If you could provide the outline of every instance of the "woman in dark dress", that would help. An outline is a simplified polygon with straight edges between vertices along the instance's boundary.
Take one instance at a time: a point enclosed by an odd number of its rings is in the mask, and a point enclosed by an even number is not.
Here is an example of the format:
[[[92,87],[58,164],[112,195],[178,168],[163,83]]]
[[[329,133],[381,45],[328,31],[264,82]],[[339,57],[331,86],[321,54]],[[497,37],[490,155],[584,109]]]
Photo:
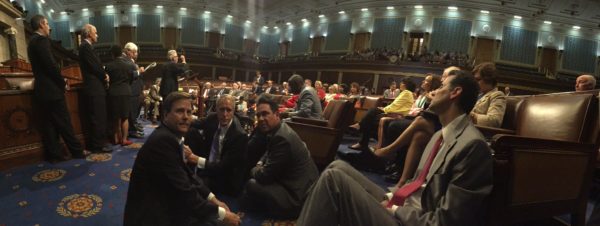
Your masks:
[[[115,59],[106,65],[105,70],[109,76],[110,81],[108,91],[109,121],[111,122],[113,135],[113,143],[125,146],[132,144],[132,141],[127,140],[129,123],[128,120],[130,109],[129,98],[131,95],[131,89],[130,84],[133,78],[133,72],[137,69],[129,60],[122,57],[122,49],[118,46],[113,46],[110,51]]]

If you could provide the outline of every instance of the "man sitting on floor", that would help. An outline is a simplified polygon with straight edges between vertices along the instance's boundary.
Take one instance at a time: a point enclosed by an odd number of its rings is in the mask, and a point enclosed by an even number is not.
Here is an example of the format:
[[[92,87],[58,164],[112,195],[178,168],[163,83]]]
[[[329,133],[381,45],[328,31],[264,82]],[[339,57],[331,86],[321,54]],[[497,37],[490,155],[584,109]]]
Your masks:
[[[251,178],[246,184],[241,203],[244,208],[253,210],[266,209],[271,215],[279,217],[297,217],[303,204],[309,189],[318,178],[318,171],[305,144],[291,127],[281,121],[278,110],[278,105],[269,94],[263,94],[257,100],[257,113],[258,125],[253,136],[265,137],[266,142],[264,154],[261,159],[251,170]]]
[[[248,141],[248,136],[242,127],[239,120],[234,114],[235,106],[235,97],[228,95],[223,95],[217,100],[216,107],[216,114],[210,114],[207,118],[192,123],[191,127],[202,131],[200,139],[201,143],[199,150],[195,150],[201,157],[192,153],[191,150],[186,152],[186,160],[198,168],[198,174],[211,189],[213,191],[217,193],[222,193],[235,196],[241,191],[247,171],[245,166],[246,160],[246,148]],[[186,139],[191,138],[186,135]]]
[[[183,135],[188,131],[192,117],[192,101],[189,94],[181,92],[173,92],[164,100],[162,113],[163,117],[162,123],[150,136],[140,150],[134,164],[129,186],[124,216],[124,225],[217,225],[219,220],[226,225],[240,225],[240,217],[234,213],[230,212],[226,204],[218,200],[215,196],[193,173],[185,163],[183,139]]]
[[[492,163],[491,152],[480,132],[475,128],[467,115],[474,106],[478,93],[478,86],[474,79],[459,70],[449,76],[438,90],[434,91],[430,109],[438,115],[442,126],[441,131],[436,132],[428,144],[421,160],[413,181],[399,188],[392,193],[387,193],[348,164],[339,160],[332,163],[322,174],[309,195],[298,220],[297,225],[396,225],[411,226],[440,225],[482,225],[485,207],[484,201],[492,189]]]

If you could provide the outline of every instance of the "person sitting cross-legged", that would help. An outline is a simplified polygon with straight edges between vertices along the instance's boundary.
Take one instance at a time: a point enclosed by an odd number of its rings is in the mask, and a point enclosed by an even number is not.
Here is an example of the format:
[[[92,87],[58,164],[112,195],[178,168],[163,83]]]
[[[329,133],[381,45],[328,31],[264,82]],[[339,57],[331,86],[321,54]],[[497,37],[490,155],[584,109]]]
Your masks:
[[[386,192],[348,164],[339,160],[335,161],[328,166],[314,186],[307,199],[297,222],[298,226],[313,225],[392,225],[415,226],[452,225],[483,225],[486,207],[485,201],[492,189],[492,171],[493,165],[491,151],[480,132],[475,128],[468,115],[475,104],[479,88],[474,78],[459,71],[454,71],[434,93],[429,109],[437,114],[442,125],[442,129],[434,134],[427,146],[412,181],[401,187],[396,187],[390,194]]]

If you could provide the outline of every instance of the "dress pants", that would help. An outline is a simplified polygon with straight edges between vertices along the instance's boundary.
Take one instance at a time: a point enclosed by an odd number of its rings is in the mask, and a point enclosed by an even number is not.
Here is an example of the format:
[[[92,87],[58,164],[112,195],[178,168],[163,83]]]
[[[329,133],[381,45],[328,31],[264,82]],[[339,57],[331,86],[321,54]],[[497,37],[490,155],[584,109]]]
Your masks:
[[[377,130],[379,122],[384,112],[378,108],[370,108],[365,115],[361,120],[359,124],[360,126],[360,131],[362,132],[362,136],[360,141],[359,142],[360,145],[364,148],[368,147],[369,139],[372,137],[376,137],[377,135]]]
[[[323,172],[311,191],[300,214],[297,223],[298,226],[325,225],[338,225],[351,226],[374,225],[398,225],[395,217],[382,206],[381,202],[386,199],[385,195],[385,191],[347,163],[340,160],[336,160],[329,165]]]
[[[59,159],[63,158],[62,148],[59,142],[59,135],[63,139],[67,147],[72,155],[83,155],[83,149],[81,144],[75,136],[71,122],[71,118],[68,111],[65,98],[64,97],[57,100],[40,100],[34,97],[33,100],[34,111],[40,114],[36,117],[40,120],[38,125],[40,126],[39,130],[42,138],[42,142],[44,146],[46,158],[49,159]]]
[[[246,183],[240,202],[241,206],[245,209],[252,211],[267,211],[270,216],[281,218],[296,218],[298,215],[302,206],[295,205],[286,188],[277,183],[265,185],[258,183],[255,179],[251,179]]]
[[[97,152],[101,151],[104,146],[106,142],[107,134],[107,121],[106,100],[106,96],[85,96],[87,111],[88,118],[86,117],[88,125],[89,125],[88,129],[89,137],[88,142],[87,149],[93,152]]]
[[[140,114],[140,101],[139,96],[130,96],[131,106],[128,123],[129,121],[129,131],[136,131],[136,129],[135,125],[138,124],[137,119]]]

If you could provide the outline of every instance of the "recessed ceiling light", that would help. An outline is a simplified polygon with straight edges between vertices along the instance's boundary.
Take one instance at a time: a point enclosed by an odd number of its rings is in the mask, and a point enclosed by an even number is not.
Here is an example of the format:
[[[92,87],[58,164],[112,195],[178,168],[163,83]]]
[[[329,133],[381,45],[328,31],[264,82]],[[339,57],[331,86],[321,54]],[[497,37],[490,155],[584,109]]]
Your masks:
[[[263,26],[264,29],[268,29],[268,26]]]
[[[421,5],[415,5],[414,8],[417,9],[421,9],[424,7]]]
[[[458,7],[454,6],[449,6],[448,9],[451,10],[458,10]]]
[[[61,11],[60,14],[62,15],[66,15],[68,13],[64,11]]]
[[[394,8],[393,6],[387,6],[386,9],[391,10],[395,9]]]
[[[340,11],[337,13],[341,14],[345,14],[345,11]]]
[[[292,22],[287,22],[286,25],[288,25],[288,26],[293,24],[290,23]]]
[[[52,13],[56,12],[52,9],[50,9],[50,12]]]
[[[249,24],[251,23],[253,23],[249,20],[244,21]]]
[[[481,10],[480,12],[484,14],[489,14],[489,11],[485,10]]]
[[[573,26],[573,30],[574,29],[578,30],[582,28],[579,26]]]
[[[134,8],[138,8],[140,6],[137,4],[133,4],[132,7]]]
[[[552,24],[552,22],[550,21],[544,21],[545,24]]]
[[[303,22],[307,22],[307,20],[308,19],[304,18],[300,20]]]
[[[83,8],[82,10],[83,12],[87,12],[88,10],[88,8]]]
[[[227,15],[227,18],[232,18],[234,16],[230,15]]]
[[[188,9],[184,7],[181,7],[180,10],[185,11]]]
[[[211,11],[204,11],[205,14],[211,14]]]
[[[317,17],[321,18],[326,17],[322,14],[321,14]]]
[[[39,1],[43,4],[47,3],[44,1],[46,0],[44,0]]]
[[[115,7],[112,5],[107,5],[106,8],[108,9],[112,9]]]
[[[274,26],[274,29],[279,29],[279,27],[278,26]]]
[[[161,5],[157,5],[156,8],[161,9],[164,7]]]
[[[515,19],[519,20],[523,18],[522,17],[517,15],[515,15],[514,18]]]
[[[368,11],[368,8],[362,8],[361,11],[364,11],[362,12],[367,11]]]

